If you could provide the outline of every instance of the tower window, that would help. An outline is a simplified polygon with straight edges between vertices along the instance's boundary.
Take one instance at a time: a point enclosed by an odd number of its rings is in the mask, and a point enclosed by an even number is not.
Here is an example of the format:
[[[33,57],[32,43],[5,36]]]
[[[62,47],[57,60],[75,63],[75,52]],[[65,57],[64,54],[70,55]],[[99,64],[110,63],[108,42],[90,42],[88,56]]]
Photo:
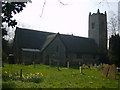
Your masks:
[[[93,30],[95,27],[95,23],[91,23],[93,24],[91,25]]]

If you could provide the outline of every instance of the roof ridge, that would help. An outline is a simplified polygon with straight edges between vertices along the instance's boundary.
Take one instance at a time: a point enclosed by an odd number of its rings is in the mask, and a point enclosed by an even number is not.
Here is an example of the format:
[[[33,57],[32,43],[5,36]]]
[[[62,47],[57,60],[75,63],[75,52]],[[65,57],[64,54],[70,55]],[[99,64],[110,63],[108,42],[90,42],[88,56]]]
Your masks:
[[[36,32],[48,33],[53,34],[57,34],[53,32],[42,31],[37,29],[32,29],[24,28],[16,27],[16,31],[17,30],[19,29],[24,30]]]
[[[41,50],[42,51],[47,47],[48,47],[51,42],[55,39],[58,34],[59,33],[55,33],[55,34],[48,35],[44,44]],[[52,36],[54,37],[49,37]]]
[[[70,36],[82,38],[88,39],[90,38],[80,36],[76,36],[67,34],[60,34],[59,32],[57,33],[45,31],[40,31],[38,30],[25,28],[16,27],[16,31],[17,29],[18,28],[19,29],[31,31],[35,32],[39,32],[52,34],[58,34],[66,36]]]

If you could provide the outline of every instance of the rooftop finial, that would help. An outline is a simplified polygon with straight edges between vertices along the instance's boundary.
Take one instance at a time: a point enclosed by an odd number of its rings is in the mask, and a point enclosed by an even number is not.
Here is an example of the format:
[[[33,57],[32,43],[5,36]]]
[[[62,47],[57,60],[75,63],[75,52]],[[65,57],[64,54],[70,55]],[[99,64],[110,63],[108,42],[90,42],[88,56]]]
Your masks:
[[[89,17],[91,14],[91,12],[89,12]]]
[[[98,8],[97,13],[100,13],[99,9]]]
[[[106,12],[105,10],[105,14],[106,16]]]

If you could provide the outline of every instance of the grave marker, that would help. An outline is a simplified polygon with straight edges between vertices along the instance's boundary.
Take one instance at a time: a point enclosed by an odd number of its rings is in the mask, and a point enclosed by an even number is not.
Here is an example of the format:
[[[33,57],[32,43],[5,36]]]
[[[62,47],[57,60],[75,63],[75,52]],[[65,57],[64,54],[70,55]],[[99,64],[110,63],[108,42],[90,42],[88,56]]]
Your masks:
[[[94,65],[90,64],[90,68],[91,67]]]
[[[82,67],[81,66],[79,67],[80,73],[82,73]]]
[[[67,63],[67,68],[69,68],[69,60]]]
[[[98,71],[100,71],[100,65],[98,65],[97,68]]]
[[[109,65],[107,63],[104,67],[102,74],[103,77],[107,77],[109,72]]]
[[[94,64],[95,69],[97,66],[97,64]]]
[[[109,76],[111,79],[115,79],[116,77],[116,68],[115,64],[111,65],[110,66],[109,72]]]
[[[22,69],[20,69],[20,77],[22,80]]]
[[[85,64],[83,64],[82,66],[84,69],[85,65]]]

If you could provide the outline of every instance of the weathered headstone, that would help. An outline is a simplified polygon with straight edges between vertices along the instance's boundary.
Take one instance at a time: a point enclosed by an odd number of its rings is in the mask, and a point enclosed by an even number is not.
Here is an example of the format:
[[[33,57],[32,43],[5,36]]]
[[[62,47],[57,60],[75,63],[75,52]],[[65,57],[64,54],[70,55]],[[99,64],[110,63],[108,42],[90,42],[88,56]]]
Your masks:
[[[84,69],[85,65],[85,64],[83,64],[82,66]]]
[[[90,68],[91,67],[94,65],[90,64]]]
[[[67,63],[67,68],[69,68],[69,60]]]
[[[116,77],[116,68],[115,64],[111,65],[110,66],[109,72],[109,76],[111,79],[115,79]]]
[[[97,64],[94,64],[95,69],[97,66]]]
[[[82,73],[82,67],[81,66],[79,67],[80,73]]]
[[[89,67],[87,68],[90,68],[90,64],[86,65]]]
[[[97,66],[97,69],[98,71],[103,70],[103,64],[102,66],[101,64]]]
[[[35,61],[33,61],[33,65],[35,69]]]
[[[100,71],[100,65],[98,65],[97,68],[98,71]]]
[[[109,65],[107,63],[104,67],[102,74],[103,77],[107,77],[109,72]]]

